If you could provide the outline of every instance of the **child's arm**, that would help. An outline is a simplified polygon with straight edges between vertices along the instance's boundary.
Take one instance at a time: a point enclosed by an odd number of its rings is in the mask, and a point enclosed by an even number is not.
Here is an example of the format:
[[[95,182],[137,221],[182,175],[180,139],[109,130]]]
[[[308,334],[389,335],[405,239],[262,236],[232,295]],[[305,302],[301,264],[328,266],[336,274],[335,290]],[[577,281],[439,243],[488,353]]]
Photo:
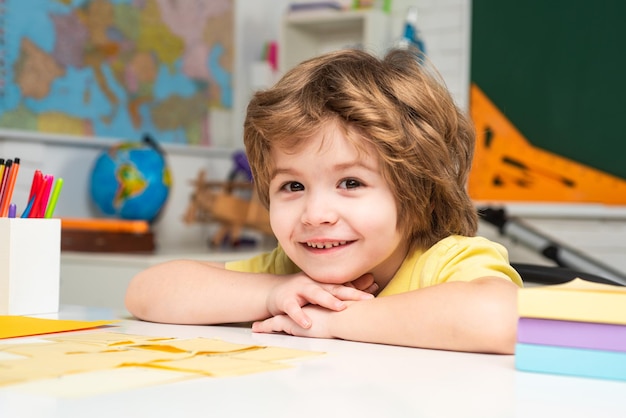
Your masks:
[[[313,326],[307,330],[301,328],[284,316],[278,316],[253,324],[253,332],[285,332],[296,335],[342,339],[367,342],[459,351],[512,354],[515,346],[517,323],[517,285],[500,278],[486,277],[467,282],[449,282],[409,292],[349,304],[348,308],[340,312],[332,312],[319,307],[304,307],[305,311],[312,318]]]
[[[306,304],[311,303],[333,310],[345,309],[347,305],[342,301],[372,298],[371,294],[350,286],[319,284],[302,273],[291,275],[279,275],[235,272],[227,270],[220,264],[186,260],[176,260],[153,266],[141,272],[132,279],[127,290],[125,302],[129,312],[140,319],[157,322],[188,324],[212,324],[255,321],[265,319],[274,315],[286,313],[304,328],[310,326],[310,320],[300,308]],[[355,283],[362,289],[370,288],[374,278],[365,278]]]

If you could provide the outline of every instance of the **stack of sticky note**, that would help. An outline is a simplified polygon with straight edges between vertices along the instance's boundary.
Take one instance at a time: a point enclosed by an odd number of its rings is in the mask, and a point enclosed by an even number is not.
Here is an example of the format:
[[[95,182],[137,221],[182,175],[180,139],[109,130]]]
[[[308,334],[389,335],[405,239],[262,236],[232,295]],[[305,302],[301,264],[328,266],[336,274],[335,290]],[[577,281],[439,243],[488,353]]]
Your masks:
[[[618,380],[626,380],[626,287],[590,282],[578,279],[563,284],[520,289],[518,295],[519,320],[515,358],[516,369],[524,371]]]

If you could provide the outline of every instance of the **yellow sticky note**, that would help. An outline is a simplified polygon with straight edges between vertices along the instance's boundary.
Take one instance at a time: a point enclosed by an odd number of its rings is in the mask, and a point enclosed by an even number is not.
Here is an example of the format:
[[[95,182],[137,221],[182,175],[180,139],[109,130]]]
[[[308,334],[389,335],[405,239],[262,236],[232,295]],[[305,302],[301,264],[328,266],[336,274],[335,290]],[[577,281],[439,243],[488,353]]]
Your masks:
[[[56,383],[65,384],[65,393],[75,396],[86,394],[82,386],[88,386],[91,395],[101,386],[106,391],[116,387],[124,388],[126,384],[136,387],[149,384],[166,383],[195,377],[210,376],[215,377],[240,375],[289,368],[293,360],[323,353],[276,347],[237,344],[216,339],[198,338],[180,340],[169,337],[161,337],[101,332],[90,332],[42,338],[38,342],[18,341],[14,344],[8,342],[0,344],[0,385],[21,385],[25,388],[30,386],[48,390],[52,387],[57,388]],[[75,321],[56,321],[72,323],[72,329],[81,324],[85,327],[91,327],[112,321],[79,322]],[[91,385],[90,380],[99,379],[112,378],[108,385]],[[114,382],[121,375],[125,381],[119,385]]]
[[[0,339],[61,332],[88,329],[110,324],[117,322],[117,320],[83,321],[46,319],[18,316],[0,316]]]
[[[57,377],[34,380],[26,380],[12,385],[12,389],[16,391],[22,391],[36,394],[46,397],[52,396],[70,398],[99,395],[106,393],[114,392],[161,384],[166,384],[199,377],[197,373],[185,373],[169,370],[144,367],[122,367],[113,369],[93,370],[82,373],[64,375],[61,379]],[[0,373],[0,387],[5,377]]]
[[[144,349],[148,349],[175,352],[187,352],[195,354],[206,354],[204,355],[241,352],[258,349],[263,347],[251,345],[245,345],[232,343],[216,339],[199,338],[162,342],[155,344],[138,344],[133,347]]]
[[[105,332],[97,332],[99,333],[79,334],[66,334],[47,338],[45,340],[61,342],[76,342],[82,344],[94,344],[100,346],[106,346],[111,347],[133,345],[144,343],[151,343],[161,341],[171,340],[174,338],[168,337],[159,337],[145,336],[121,333]]]
[[[259,361],[247,359],[241,359],[231,356],[203,356],[201,355],[179,360],[154,362],[143,365],[149,367],[153,367],[182,372],[193,372],[210,376],[215,377],[235,376],[288,368],[292,366],[276,362],[264,361]]]

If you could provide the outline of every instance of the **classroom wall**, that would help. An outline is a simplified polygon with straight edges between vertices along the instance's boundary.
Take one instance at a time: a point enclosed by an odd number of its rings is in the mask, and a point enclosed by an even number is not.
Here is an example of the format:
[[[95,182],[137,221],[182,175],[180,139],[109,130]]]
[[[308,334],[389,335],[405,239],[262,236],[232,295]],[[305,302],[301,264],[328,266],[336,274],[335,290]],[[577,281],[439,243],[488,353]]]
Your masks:
[[[209,149],[205,148],[164,145],[172,173],[173,183],[169,199],[155,227],[159,247],[196,247],[205,245],[211,229],[205,225],[185,225],[181,219],[187,206],[192,189],[191,182],[203,168],[211,179],[224,179],[231,167],[230,157],[234,151],[242,147],[242,126],[246,103],[253,92],[250,86],[250,65],[261,56],[265,42],[279,39],[281,17],[290,1],[286,0],[236,0],[235,40],[236,50],[234,79],[235,87],[234,108],[232,114],[217,114],[215,124],[221,126],[223,131],[232,130],[230,135],[217,137],[215,146]],[[116,138],[80,138],[6,131],[0,131],[0,156],[6,158],[21,157],[23,164],[14,195],[18,203],[26,200],[33,171],[37,169],[62,177],[66,180],[56,212],[56,216],[77,217],[99,216],[89,199],[88,183],[91,167],[100,152],[120,139]],[[459,104],[466,108],[468,95],[469,63],[470,0],[396,0],[394,12],[393,37],[399,37],[407,5],[416,4],[419,9],[419,26],[426,44],[427,52]]]
[[[424,40],[428,56],[440,74],[459,106],[467,110],[469,98],[469,88],[471,0],[392,0],[392,20],[389,39],[400,39],[407,8],[413,5],[418,7],[418,26]],[[242,146],[242,126],[247,103],[253,92],[250,81],[252,64],[261,56],[265,42],[279,39],[281,18],[290,3],[304,2],[308,0],[237,0],[236,27],[236,57],[238,69],[235,74],[235,88],[233,123],[233,138],[235,146]],[[283,72],[287,69],[279,69]]]
[[[27,199],[34,170],[39,169],[45,174],[49,173],[64,179],[64,185],[55,212],[55,216],[64,217],[92,217],[102,216],[91,202],[89,192],[89,183],[92,166],[99,154],[117,140],[113,138],[102,139],[80,138],[0,132],[0,155],[8,158],[21,157],[21,166],[14,193],[14,200],[18,206],[18,212],[22,211]],[[229,148],[193,148],[178,146],[164,145],[172,175],[172,185],[168,199],[163,211],[154,226],[157,238],[157,244],[161,247],[197,247],[204,244],[210,231],[206,225],[187,225],[182,222],[182,217],[188,204],[193,189],[191,184],[200,170],[205,170],[209,179],[224,179],[231,166],[230,158],[233,150]]]
[[[426,51],[429,58],[436,67],[459,106],[468,110],[469,96],[469,71],[471,47],[471,10],[472,0],[418,0],[412,3],[417,5],[419,13],[418,22],[426,44]],[[399,30],[400,25],[396,23],[394,27]]]

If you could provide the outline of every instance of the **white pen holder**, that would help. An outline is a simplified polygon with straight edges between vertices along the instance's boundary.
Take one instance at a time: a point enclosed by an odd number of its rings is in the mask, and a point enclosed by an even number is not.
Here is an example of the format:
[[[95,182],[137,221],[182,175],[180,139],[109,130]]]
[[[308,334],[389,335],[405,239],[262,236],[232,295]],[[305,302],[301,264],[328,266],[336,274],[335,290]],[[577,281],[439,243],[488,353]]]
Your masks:
[[[0,315],[28,315],[59,312],[60,275],[60,259],[61,225],[60,219],[42,218],[0,218]]]

